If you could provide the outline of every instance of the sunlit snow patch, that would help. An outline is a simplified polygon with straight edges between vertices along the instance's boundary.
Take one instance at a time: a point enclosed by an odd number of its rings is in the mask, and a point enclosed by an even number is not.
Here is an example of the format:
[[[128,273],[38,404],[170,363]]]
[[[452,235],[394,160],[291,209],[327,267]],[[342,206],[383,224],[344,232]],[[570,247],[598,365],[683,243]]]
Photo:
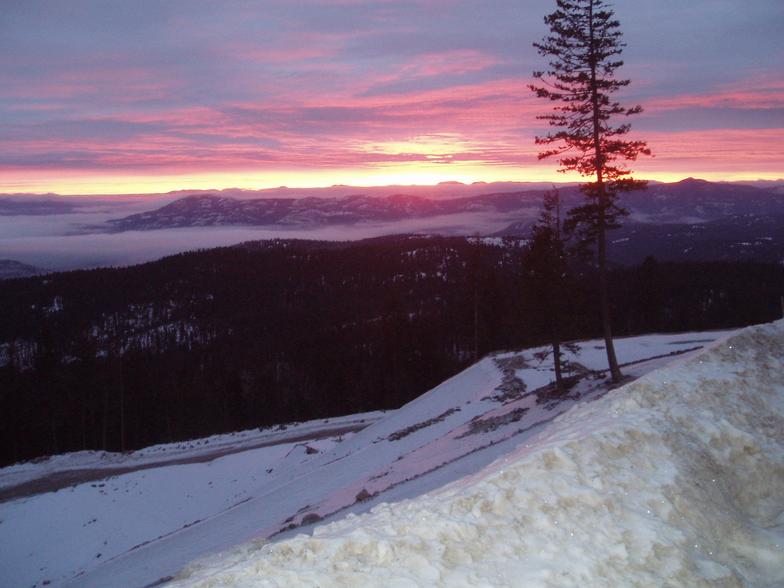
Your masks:
[[[255,543],[189,566],[172,586],[321,586],[448,586],[605,587],[609,586],[692,587],[772,587],[784,584],[784,322],[751,328],[712,345],[707,351],[645,376],[594,401],[575,406],[512,453],[478,473],[414,500],[376,506],[371,512],[317,528],[313,536],[301,535],[275,544]]]

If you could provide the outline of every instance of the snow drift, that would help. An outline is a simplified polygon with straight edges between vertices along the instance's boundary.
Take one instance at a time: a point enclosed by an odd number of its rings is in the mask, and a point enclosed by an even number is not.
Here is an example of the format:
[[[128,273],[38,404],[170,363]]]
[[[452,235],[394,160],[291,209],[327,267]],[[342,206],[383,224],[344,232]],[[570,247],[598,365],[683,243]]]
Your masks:
[[[318,586],[323,587],[412,586],[639,587],[772,587],[784,585],[784,321],[752,328],[710,345],[704,352],[651,373],[592,402],[579,404],[553,421],[545,430],[484,470],[417,499],[377,506],[369,513],[316,528],[313,536],[301,535],[275,544],[260,541],[188,566],[172,586]]]

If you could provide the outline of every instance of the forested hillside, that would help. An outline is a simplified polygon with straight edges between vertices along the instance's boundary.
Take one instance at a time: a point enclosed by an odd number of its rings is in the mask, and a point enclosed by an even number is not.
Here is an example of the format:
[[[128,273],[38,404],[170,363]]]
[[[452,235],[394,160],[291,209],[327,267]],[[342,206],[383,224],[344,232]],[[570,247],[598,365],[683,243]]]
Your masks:
[[[84,448],[120,450],[223,431],[397,406],[419,395],[488,351],[546,343],[549,337],[520,259],[522,249],[518,241],[402,236],[347,243],[271,241],[177,255],[137,267],[69,272],[0,283],[0,463]],[[659,263],[650,258],[641,267],[615,269],[611,275],[616,334],[734,327],[778,318],[784,285],[784,268],[769,263]],[[598,335],[593,269],[578,267],[568,285],[569,307],[561,322],[566,340]]]

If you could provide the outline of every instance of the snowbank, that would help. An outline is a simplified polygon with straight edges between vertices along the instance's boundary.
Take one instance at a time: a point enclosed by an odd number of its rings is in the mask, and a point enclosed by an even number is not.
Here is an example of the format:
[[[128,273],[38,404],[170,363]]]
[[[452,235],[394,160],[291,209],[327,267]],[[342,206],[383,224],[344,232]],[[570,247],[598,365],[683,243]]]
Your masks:
[[[317,528],[312,537],[303,535],[275,544],[259,542],[190,566],[172,586],[344,587],[485,586],[566,587],[771,587],[784,585],[784,322],[750,328],[714,344],[700,354],[652,373],[593,402],[575,406],[511,454],[478,473],[418,499],[376,506],[371,512]]]

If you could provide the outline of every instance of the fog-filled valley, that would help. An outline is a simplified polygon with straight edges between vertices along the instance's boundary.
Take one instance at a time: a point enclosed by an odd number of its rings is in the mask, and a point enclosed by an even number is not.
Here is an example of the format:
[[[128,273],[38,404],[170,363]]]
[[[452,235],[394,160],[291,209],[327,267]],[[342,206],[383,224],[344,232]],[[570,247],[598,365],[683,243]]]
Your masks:
[[[230,245],[246,241],[277,238],[342,241],[405,233],[526,237],[541,208],[542,194],[553,185],[511,183],[471,184],[448,183],[437,186],[397,186],[366,188],[343,186],[321,189],[223,190],[128,196],[53,196],[0,195],[0,260],[11,260],[49,271],[135,264],[190,250]],[[774,261],[784,258],[784,192],[776,182],[761,182],[756,185],[713,183],[689,179],[671,184],[651,183],[647,190],[625,196],[623,203],[631,213],[622,233],[616,235],[610,254],[620,263],[639,263],[649,254],[668,260],[744,259]],[[566,206],[575,204],[581,196],[573,184],[558,185]],[[687,251],[695,238],[710,251]],[[661,226],[667,225],[678,235],[672,239]]]

